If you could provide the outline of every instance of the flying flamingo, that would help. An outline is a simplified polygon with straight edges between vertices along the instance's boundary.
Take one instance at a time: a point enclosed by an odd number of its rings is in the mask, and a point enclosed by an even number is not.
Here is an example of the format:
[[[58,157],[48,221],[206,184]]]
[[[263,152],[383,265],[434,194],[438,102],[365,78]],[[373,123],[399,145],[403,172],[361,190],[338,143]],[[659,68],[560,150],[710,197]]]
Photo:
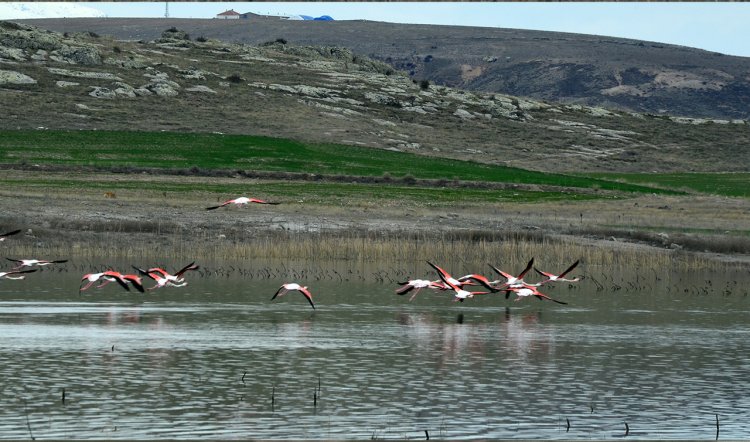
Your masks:
[[[97,288],[103,287],[110,283],[115,281],[119,283],[122,279],[125,283],[130,282],[139,292],[144,293],[144,289],[142,283],[142,279],[138,275],[132,274],[122,274],[118,272],[108,271],[103,274],[104,283],[103,281]]]
[[[533,257],[527,264],[526,268],[516,276],[507,273],[490,264],[488,264],[493,270],[506,279],[506,280],[502,285],[500,280],[491,281],[490,284],[494,286],[500,284],[500,290],[506,291],[506,299],[508,299],[511,292],[504,289],[509,288],[521,288],[528,284],[523,281],[523,278],[533,266],[534,259]]]
[[[17,276],[8,276],[11,275],[23,274],[35,272],[39,269],[29,269],[31,270],[16,271],[0,272],[0,279],[2,278],[16,280],[20,280],[25,278],[25,275]]]
[[[411,302],[416,296],[422,288],[443,289],[447,287],[441,282],[439,282],[421,279],[415,279],[400,283],[398,283],[402,286],[396,289],[395,293],[399,295],[403,295],[409,292],[415,290],[409,300]]]
[[[100,287],[111,281],[115,281],[128,291],[131,291],[126,281],[121,273],[111,270],[106,270],[108,271],[97,273],[91,273],[83,275],[81,281],[81,285],[79,288],[79,293],[88,289],[96,282],[103,278],[104,278],[106,282],[99,286]],[[84,287],[84,282],[86,283]]]
[[[155,267],[151,268],[146,271],[148,273],[158,273],[164,278],[175,283],[180,283],[184,282],[184,278],[182,276],[186,271],[191,270],[196,270],[200,268],[197,264],[196,266],[194,261],[181,269],[173,275],[168,273],[167,271],[161,268]],[[136,266],[135,268],[140,271]]]
[[[309,302],[313,309],[316,309],[312,299],[312,295],[306,286],[302,286],[296,283],[285,283],[278,289],[271,299],[272,300],[287,293],[291,291],[299,291]]]
[[[517,298],[515,300],[516,302],[525,297],[530,296],[534,296],[541,300],[548,300],[556,303],[563,304],[567,304],[566,302],[560,301],[552,298],[538,291],[537,287],[534,285],[524,284],[520,287],[510,287],[506,289],[508,296],[512,292],[516,293]]]
[[[167,286],[176,287],[182,287],[188,285],[187,281],[179,283],[175,280],[171,280],[163,276],[162,276],[160,272],[152,271],[147,271],[134,266],[133,267],[142,275],[147,276],[155,281],[156,283],[155,285],[145,290],[152,290],[163,287]]]
[[[445,277],[445,279],[441,278],[445,282],[446,278],[450,282],[446,282],[449,286],[456,286],[460,288],[466,285],[476,285],[478,284],[483,286],[492,292],[499,291],[492,286],[487,278],[481,275],[475,274],[469,274],[457,279],[452,277],[448,272],[436,265],[428,261],[426,262],[434,268],[437,272]],[[449,287],[443,288],[448,290]]]
[[[16,230],[2,234],[0,234],[0,242],[4,241],[7,237],[20,233],[22,231],[19,229],[17,230]]]
[[[535,268],[534,270],[541,275],[546,277],[547,279],[543,281],[543,283],[550,282],[556,282],[554,281],[563,282],[575,282],[580,281],[581,277],[577,277],[572,279],[567,279],[563,277],[570,272],[578,265],[580,260],[578,260],[563,272],[558,275],[546,272],[541,271]]]
[[[17,270],[23,268],[23,267],[42,266],[59,263],[64,263],[68,260],[55,260],[51,261],[47,260],[27,259],[14,259],[5,257],[8,260],[19,264],[11,270]]]
[[[472,298],[476,295],[487,294],[498,290],[495,289],[491,289],[491,292],[472,292],[462,289],[460,284],[456,284],[452,281],[458,281],[449,274],[443,269],[428,261],[428,264],[434,268],[438,273],[441,280],[454,291],[454,302],[457,301],[462,302],[468,298]]]
[[[276,205],[280,203],[276,202],[269,202],[264,200],[253,198],[243,197],[239,197],[225,202],[219,205],[206,208],[206,210],[213,210],[230,204],[234,204],[238,206],[242,205],[246,205],[250,203]]]
[[[523,278],[526,274],[533,266],[534,259],[533,257],[527,264],[526,268],[520,273],[516,277],[510,274],[499,269],[491,264],[488,265],[501,276],[507,280],[501,285],[510,286],[516,284],[523,284]],[[501,283],[500,279],[499,280],[491,281],[490,285],[496,285]]]

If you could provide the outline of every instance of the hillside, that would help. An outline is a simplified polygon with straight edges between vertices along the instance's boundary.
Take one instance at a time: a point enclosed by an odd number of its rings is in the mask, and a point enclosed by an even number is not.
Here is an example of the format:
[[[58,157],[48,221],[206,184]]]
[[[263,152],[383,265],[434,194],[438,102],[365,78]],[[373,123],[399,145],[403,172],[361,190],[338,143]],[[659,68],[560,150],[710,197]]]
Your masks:
[[[44,28],[62,32],[92,31],[102,35],[112,35],[119,39],[154,40],[166,28],[176,26],[194,37],[203,36],[228,42],[254,44],[282,38],[295,45],[338,46],[350,48],[354,53],[387,62],[397,69],[409,72],[414,79],[481,92],[493,92],[556,102],[594,106],[638,112],[703,118],[750,119],[750,58],[729,56],[692,48],[637,40],[577,34],[495,28],[396,24],[367,21],[306,22],[256,19],[234,21],[203,19],[118,19],[86,18],[82,19],[31,20],[27,22]]]
[[[311,142],[347,144],[547,171],[747,171],[750,164],[750,135],[746,121],[700,120],[551,103],[495,93],[470,92],[414,80],[385,63],[363,57],[345,48],[326,46],[307,47],[276,41],[259,45],[229,43],[165,29],[152,41],[122,41],[94,32],[62,34],[4,21],[0,26],[0,102],[4,113],[0,129],[85,129],[139,131],[214,132],[282,137]]]

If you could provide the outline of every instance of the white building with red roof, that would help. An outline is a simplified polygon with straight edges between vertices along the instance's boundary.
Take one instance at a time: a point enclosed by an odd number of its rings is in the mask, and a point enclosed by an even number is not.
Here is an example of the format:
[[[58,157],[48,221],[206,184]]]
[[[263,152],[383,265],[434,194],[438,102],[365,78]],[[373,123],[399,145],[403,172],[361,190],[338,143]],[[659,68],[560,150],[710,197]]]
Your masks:
[[[241,14],[237,12],[232,9],[229,10],[225,11],[216,15],[217,20],[218,19],[239,19],[241,15]]]

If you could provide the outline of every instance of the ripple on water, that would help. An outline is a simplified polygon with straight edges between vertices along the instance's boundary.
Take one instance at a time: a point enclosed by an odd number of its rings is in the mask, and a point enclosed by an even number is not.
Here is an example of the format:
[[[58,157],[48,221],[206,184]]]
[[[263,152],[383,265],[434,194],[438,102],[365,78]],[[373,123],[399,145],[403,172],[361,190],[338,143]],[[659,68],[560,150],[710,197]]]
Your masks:
[[[735,299],[729,311],[714,300],[690,299],[690,305],[661,310],[635,296],[620,294],[611,307],[600,298],[586,307],[514,302],[505,305],[502,299],[459,304],[438,298],[420,298],[411,303],[376,284],[362,287],[362,293],[347,293],[345,303],[326,303],[325,290],[315,312],[303,299],[289,298],[271,303],[265,295],[239,302],[215,288],[214,301],[179,300],[174,292],[137,303],[103,299],[84,303],[79,300],[0,301],[0,438],[27,439],[31,427],[34,437],[63,439],[203,438],[314,439],[423,438],[426,429],[432,438],[473,439],[528,439],[620,438],[628,423],[631,438],[714,438],[716,414],[720,416],[722,438],[745,438],[750,432],[744,416],[750,408],[744,386],[748,365],[748,308]]]

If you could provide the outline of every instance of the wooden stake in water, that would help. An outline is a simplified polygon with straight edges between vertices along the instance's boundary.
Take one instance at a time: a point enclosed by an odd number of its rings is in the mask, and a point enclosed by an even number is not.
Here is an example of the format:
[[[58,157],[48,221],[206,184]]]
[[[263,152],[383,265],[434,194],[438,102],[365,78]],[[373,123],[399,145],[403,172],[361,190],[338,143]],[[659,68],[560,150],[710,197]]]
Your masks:
[[[272,394],[271,398],[272,412],[274,411],[275,399],[275,386],[272,386]]]
[[[629,427],[627,422],[623,423],[625,424],[625,435],[623,436],[628,436],[629,434]]]
[[[566,418],[566,432],[569,432],[570,428],[570,422],[569,418]]]
[[[718,414],[715,415],[716,419],[716,440],[720,439],[719,438],[720,426]]]
[[[27,425],[27,426],[31,440],[35,440],[35,438],[33,435],[30,423],[27,407],[26,401],[24,398],[24,409],[26,417]]]
[[[65,389],[63,386],[62,390],[61,397],[62,404],[65,405],[66,396],[65,393]]]
[[[430,439],[429,435],[428,430],[424,430],[425,436],[426,436],[426,440],[429,440]]]

